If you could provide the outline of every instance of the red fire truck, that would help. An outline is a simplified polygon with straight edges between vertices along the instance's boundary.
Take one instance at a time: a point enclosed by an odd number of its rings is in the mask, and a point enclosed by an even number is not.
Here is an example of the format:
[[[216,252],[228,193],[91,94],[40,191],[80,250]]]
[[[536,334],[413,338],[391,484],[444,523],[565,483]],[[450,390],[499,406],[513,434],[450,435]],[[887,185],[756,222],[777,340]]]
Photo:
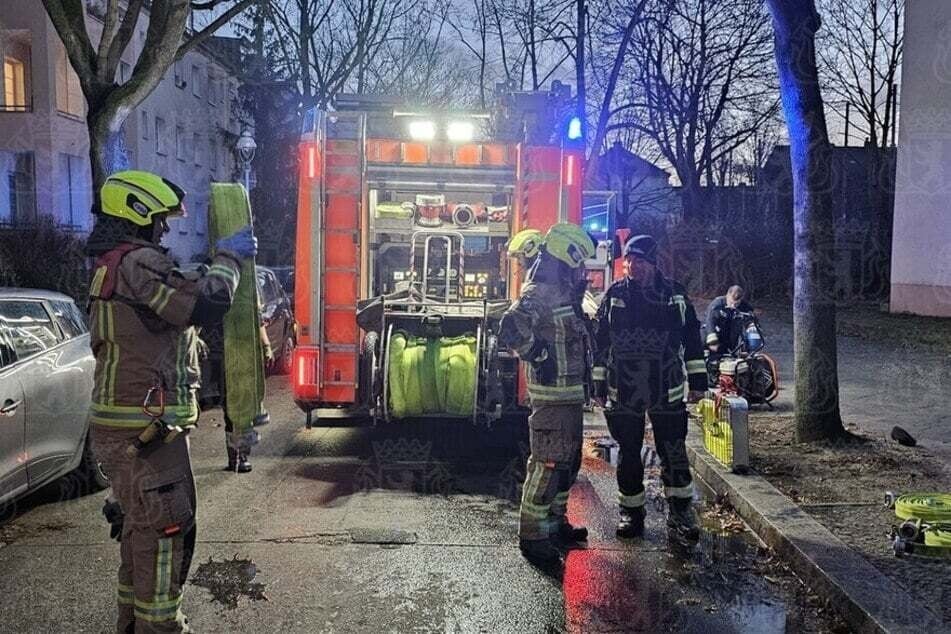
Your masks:
[[[583,151],[580,146],[580,121],[572,116],[571,89],[556,82],[548,92],[501,91],[493,113],[421,110],[360,96],[339,98],[333,111],[312,111],[306,116],[299,148],[300,168],[296,247],[295,307],[300,329],[292,373],[294,400],[307,415],[307,426],[392,422],[409,415],[397,402],[397,346],[401,355],[408,342],[420,345],[462,337],[474,348],[470,400],[442,411],[412,412],[412,417],[459,417],[487,423],[510,414],[525,414],[517,360],[497,346],[495,335],[501,313],[518,291],[519,273],[508,266],[504,250],[510,237],[526,227],[546,231],[555,221],[581,222]]]

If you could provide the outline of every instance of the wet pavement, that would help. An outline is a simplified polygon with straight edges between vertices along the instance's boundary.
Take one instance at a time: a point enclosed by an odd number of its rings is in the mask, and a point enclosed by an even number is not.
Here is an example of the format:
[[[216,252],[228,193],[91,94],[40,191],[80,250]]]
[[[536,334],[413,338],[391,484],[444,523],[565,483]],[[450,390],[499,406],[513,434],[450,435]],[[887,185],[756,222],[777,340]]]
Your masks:
[[[621,542],[614,536],[616,488],[612,466],[590,453],[590,441],[606,432],[602,420],[592,415],[588,428],[589,451],[569,504],[569,519],[590,529],[588,547],[568,553],[563,579],[552,578],[531,567],[519,555],[514,534],[527,439],[519,429],[474,430],[464,425],[431,425],[384,430],[334,428],[306,430],[279,377],[269,382],[272,421],[252,458],[254,472],[240,475],[223,472],[224,442],[218,416],[207,416],[193,438],[194,467],[199,490],[199,541],[183,606],[197,632],[783,632],[824,631],[834,626],[821,605],[747,532],[705,530],[698,545],[680,545],[668,538],[656,481],[651,486],[646,538]],[[0,528],[0,595],[3,605],[0,632],[109,632],[114,614],[113,585],[118,552],[99,513],[104,493],[61,500],[54,489],[24,500]],[[710,516],[710,529],[737,523]]]

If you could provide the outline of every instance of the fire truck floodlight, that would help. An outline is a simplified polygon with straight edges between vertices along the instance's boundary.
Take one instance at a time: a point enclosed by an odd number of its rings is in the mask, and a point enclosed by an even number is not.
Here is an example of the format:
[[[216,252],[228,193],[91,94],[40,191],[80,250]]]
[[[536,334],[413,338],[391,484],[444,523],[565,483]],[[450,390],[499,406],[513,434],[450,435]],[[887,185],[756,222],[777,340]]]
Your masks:
[[[582,138],[582,123],[579,117],[575,116],[570,119],[568,127],[567,136],[569,140],[577,140]]]
[[[430,141],[434,139],[436,132],[435,124],[433,121],[423,120],[414,120],[409,123],[409,132],[411,139],[419,141]]]
[[[453,121],[448,124],[447,131],[447,137],[449,141],[457,143],[464,143],[472,141],[474,134],[474,126],[472,122],[468,121]]]

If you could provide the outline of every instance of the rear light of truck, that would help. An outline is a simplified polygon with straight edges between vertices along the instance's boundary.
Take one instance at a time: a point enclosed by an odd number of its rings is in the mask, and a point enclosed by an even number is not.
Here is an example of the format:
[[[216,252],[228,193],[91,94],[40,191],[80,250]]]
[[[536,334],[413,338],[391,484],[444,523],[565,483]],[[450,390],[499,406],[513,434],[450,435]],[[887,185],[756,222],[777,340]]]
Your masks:
[[[309,400],[316,399],[319,394],[319,348],[301,346],[294,349],[293,360],[293,384],[295,400]]]

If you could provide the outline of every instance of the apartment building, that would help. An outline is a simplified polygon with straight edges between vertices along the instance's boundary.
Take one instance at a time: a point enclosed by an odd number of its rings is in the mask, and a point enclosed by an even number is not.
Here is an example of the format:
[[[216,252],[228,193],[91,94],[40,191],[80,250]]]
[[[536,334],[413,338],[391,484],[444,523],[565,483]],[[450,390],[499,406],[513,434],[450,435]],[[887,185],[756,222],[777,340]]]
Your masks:
[[[28,225],[44,214],[51,216],[65,230],[86,234],[91,228],[90,206],[92,199],[84,102],[78,79],[67,60],[65,50],[41,3],[35,0],[3,0],[4,9],[0,14],[0,84],[3,88],[0,98],[0,228]],[[211,181],[235,181],[238,172],[233,147],[242,129],[249,126],[237,105],[237,41],[229,38],[213,38],[170,68],[157,89],[125,120],[124,133],[130,167],[154,171],[181,185],[187,192],[188,217],[174,220],[167,242],[176,257],[188,261],[207,251],[208,205]],[[115,81],[127,81],[146,39],[147,15],[142,18],[121,61]],[[103,25],[95,8],[101,3],[87,2],[87,24],[95,46]]]

